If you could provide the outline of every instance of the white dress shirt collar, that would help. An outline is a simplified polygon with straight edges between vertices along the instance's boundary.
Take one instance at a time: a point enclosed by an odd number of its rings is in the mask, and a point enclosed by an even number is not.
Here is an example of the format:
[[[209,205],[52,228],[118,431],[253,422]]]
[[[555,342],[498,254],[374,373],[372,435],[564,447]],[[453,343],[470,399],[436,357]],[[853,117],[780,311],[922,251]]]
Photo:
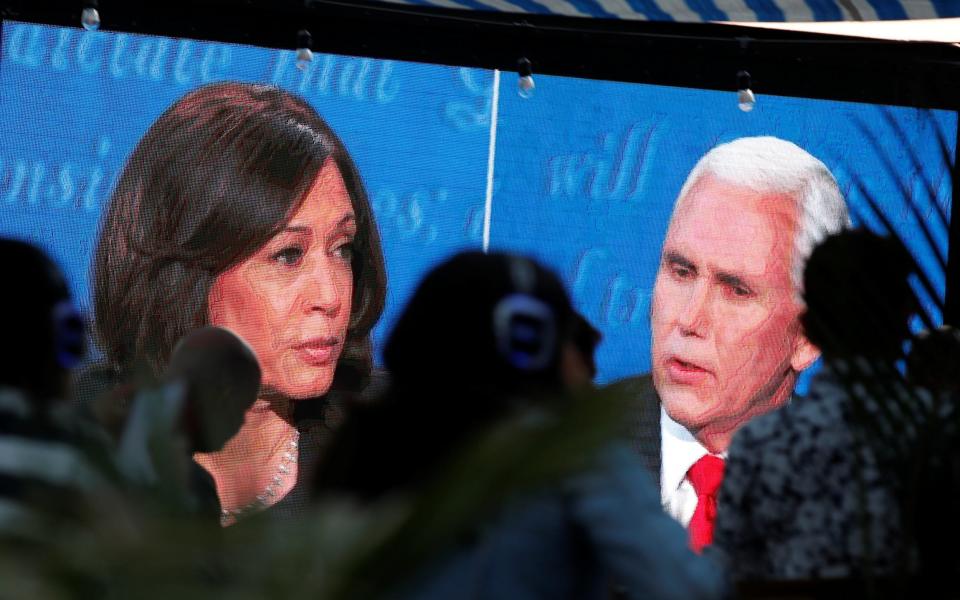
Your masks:
[[[661,437],[662,441],[661,454],[661,478],[664,489],[676,490],[684,480],[688,471],[700,458],[709,453],[686,428],[671,419],[661,406]]]
[[[686,527],[696,507],[696,494],[686,477],[688,471],[700,458],[710,453],[687,429],[670,418],[661,405],[661,498],[665,510]],[[725,459],[726,452],[716,455]]]

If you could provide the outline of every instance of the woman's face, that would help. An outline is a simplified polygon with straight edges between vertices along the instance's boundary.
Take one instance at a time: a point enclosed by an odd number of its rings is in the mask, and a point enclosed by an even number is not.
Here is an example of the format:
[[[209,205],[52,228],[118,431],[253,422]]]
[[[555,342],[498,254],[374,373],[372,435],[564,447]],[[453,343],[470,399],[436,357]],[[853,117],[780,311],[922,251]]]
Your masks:
[[[248,342],[258,357],[262,371],[262,390],[268,394],[278,394],[293,399],[306,399],[328,392],[344,344],[352,306],[353,278],[351,263],[353,242],[356,232],[356,221],[350,198],[336,164],[328,159],[302,204],[282,231],[272,238],[251,257],[217,277],[209,294],[209,320],[211,324],[226,327]]]

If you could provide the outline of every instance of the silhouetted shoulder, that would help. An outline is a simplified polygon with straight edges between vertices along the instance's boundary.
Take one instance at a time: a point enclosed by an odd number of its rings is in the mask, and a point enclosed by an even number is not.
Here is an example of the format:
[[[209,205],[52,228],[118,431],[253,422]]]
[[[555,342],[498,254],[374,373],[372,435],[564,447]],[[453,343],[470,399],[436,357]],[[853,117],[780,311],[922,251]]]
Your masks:
[[[660,401],[653,384],[652,375],[646,374],[622,379],[612,383],[604,388],[605,393],[622,394],[630,398],[630,416],[626,426],[626,432],[634,448],[658,485],[660,480],[661,454]]]
[[[120,379],[115,369],[103,362],[87,362],[76,369],[72,376],[72,386],[73,394],[72,399],[76,405],[86,410],[90,410],[97,398],[109,393],[118,385]]]
[[[604,387],[605,390],[614,393],[621,392],[636,397],[639,401],[647,403],[655,403],[659,411],[659,399],[656,394],[651,374],[645,374],[625,378],[613,382]]]

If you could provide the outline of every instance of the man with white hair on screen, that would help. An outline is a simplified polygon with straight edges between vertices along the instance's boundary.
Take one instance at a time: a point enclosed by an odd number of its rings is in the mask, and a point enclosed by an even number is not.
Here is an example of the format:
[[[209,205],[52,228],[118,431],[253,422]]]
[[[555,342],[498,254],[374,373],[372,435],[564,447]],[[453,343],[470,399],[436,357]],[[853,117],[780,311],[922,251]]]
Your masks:
[[[805,261],[820,240],[849,226],[848,208],[832,174],[822,162],[793,143],[772,137],[746,137],[714,147],[694,167],[678,195],[662,249],[651,309],[651,373],[615,384],[638,399],[635,427],[637,449],[660,484],[664,508],[689,529],[692,548],[699,551],[711,542],[716,503],[726,451],[735,432],[750,419],[780,407],[790,399],[799,374],[817,360],[820,351],[806,339],[801,324],[800,284]]]

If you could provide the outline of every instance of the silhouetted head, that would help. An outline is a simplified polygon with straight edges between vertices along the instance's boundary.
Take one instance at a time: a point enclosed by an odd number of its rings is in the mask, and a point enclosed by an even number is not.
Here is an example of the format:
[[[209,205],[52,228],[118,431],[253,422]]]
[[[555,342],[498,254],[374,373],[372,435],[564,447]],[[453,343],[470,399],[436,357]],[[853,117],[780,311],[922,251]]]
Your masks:
[[[498,253],[464,252],[453,257],[430,272],[420,284],[397,323],[385,347],[384,358],[395,385],[401,388],[416,388],[426,392],[447,390],[462,397],[501,396],[535,390],[559,390],[563,384],[560,372],[562,344],[572,340],[576,318],[566,291],[558,278],[542,266],[526,258]]]
[[[64,397],[68,372],[82,357],[84,346],[83,322],[72,306],[67,283],[60,270],[41,250],[25,242],[3,239],[0,243],[0,266],[4,283],[4,291],[0,296],[0,316],[3,320],[3,350],[0,359],[0,386],[16,388],[38,402]]]
[[[853,230],[830,236],[812,252],[804,274],[804,297],[806,308],[802,321],[807,336],[828,358],[857,356],[889,360],[894,360],[902,355],[903,344],[909,336],[909,317],[916,312],[916,302],[907,277],[917,269],[909,253],[899,240],[883,237],[866,230]]]
[[[178,382],[186,387],[187,403],[185,414],[187,432],[191,439],[194,452],[216,452],[237,433],[243,423],[245,413],[257,399],[261,381],[261,371],[254,353],[244,341],[226,329],[209,326],[191,332],[175,346],[166,375],[167,380],[172,383]]]
[[[440,264],[423,279],[397,322],[384,349],[384,361],[391,374],[390,390],[380,402],[353,410],[327,454],[317,478],[317,492],[345,492],[365,501],[375,499],[388,492],[413,488],[427,480],[438,466],[480,431],[515,411],[534,404],[544,409],[570,389],[588,384],[594,373],[593,354],[600,334],[575,311],[558,276],[530,259],[502,253],[463,252]]]
[[[576,388],[592,384],[597,374],[595,355],[596,350],[602,339],[602,335],[581,313],[574,313],[569,341],[564,343],[561,350],[562,354],[560,367],[565,386],[569,388]]]

